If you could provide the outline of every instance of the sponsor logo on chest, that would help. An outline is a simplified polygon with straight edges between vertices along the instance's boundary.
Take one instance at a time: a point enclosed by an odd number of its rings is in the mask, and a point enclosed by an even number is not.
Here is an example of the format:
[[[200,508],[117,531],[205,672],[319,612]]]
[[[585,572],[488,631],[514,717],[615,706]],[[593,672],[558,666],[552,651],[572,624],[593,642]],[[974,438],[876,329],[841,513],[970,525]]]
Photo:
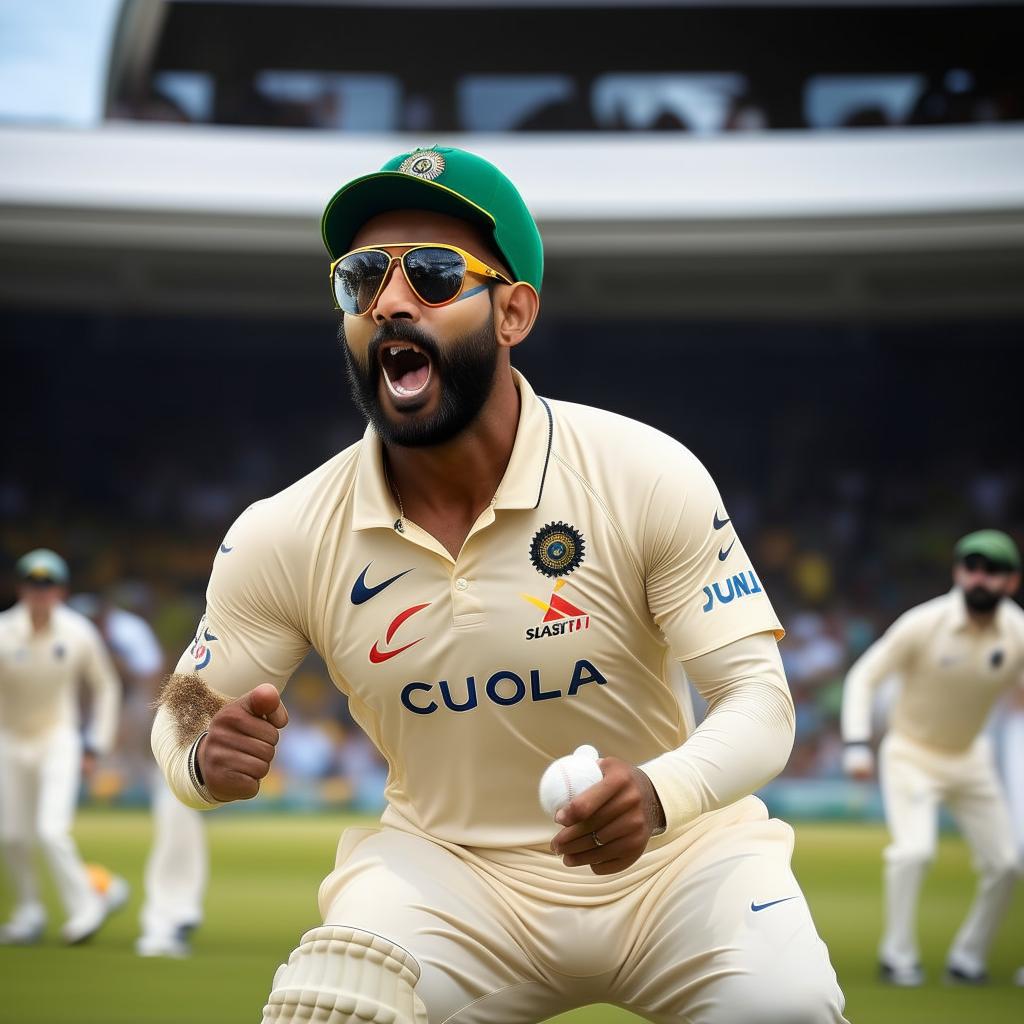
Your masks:
[[[607,679],[595,665],[586,659],[580,659],[575,662],[570,677],[554,686],[543,683],[540,669],[531,669],[524,673],[507,670],[496,671],[485,679],[470,675],[459,681],[442,679],[435,683],[415,680],[408,683],[401,689],[400,700],[405,710],[418,715],[429,715],[443,709],[452,712],[468,712],[476,710],[483,702],[507,709],[523,702],[536,702],[577,696],[582,687],[591,683],[601,686],[607,685]]]
[[[522,599],[539,609],[543,614],[540,624],[527,628],[525,632],[525,640],[534,640],[557,636],[562,636],[590,629],[590,613],[564,597],[559,592],[565,585],[565,579],[559,579],[554,586],[548,602],[525,593],[521,594]]]

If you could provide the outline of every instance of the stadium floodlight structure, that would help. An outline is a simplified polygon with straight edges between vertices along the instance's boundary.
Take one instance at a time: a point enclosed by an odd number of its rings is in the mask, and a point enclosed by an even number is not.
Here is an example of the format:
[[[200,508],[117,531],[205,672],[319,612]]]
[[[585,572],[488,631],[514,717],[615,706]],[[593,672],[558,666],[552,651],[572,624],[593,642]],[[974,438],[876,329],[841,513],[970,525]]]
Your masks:
[[[973,74],[1024,96],[1012,33],[993,32],[1015,5],[934,4],[907,22],[905,4],[800,4],[625,4],[489,0],[410,5],[396,2],[221,3],[213,6],[181,0],[126,0],[109,64],[106,122],[82,131],[0,126],[0,301],[119,309],[276,312],[305,315],[324,308],[317,216],[338,183],[381,163],[398,148],[447,143],[475,150],[509,171],[538,217],[549,257],[544,302],[554,310],[711,316],[1006,315],[1024,310],[1024,121],[830,128],[840,116],[912,121],[937,75],[955,94]],[[745,96],[767,116],[766,131],[725,131],[722,103]],[[861,59],[858,83],[878,102],[843,115],[851,62]],[[529,96],[568,96],[567,89],[588,99],[534,111]],[[388,26],[387,54],[360,42],[384,18]],[[505,65],[485,44],[495,26],[504,26]],[[574,24],[592,45],[564,47],[565,32]],[[889,17],[908,31],[878,35],[876,20]],[[403,68],[406,35],[420,39],[419,51]],[[337,128],[283,127],[312,117]],[[611,249],[630,256],[613,267],[602,256]]]

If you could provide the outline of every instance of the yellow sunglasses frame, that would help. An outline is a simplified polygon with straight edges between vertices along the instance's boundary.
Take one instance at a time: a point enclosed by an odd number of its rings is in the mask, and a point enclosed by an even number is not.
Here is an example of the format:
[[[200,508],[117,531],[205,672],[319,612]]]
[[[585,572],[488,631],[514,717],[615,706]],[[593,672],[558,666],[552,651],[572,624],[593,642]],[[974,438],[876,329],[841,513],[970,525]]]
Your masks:
[[[484,263],[472,254],[456,246],[446,243],[422,242],[393,242],[361,247],[350,251],[333,261],[329,268],[329,284],[335,309],[344,312],[345,316],[364,317],[370,314],[391,276],[394,264],[398,263],[408,285],[422,305],[432,308],[439,308],[455,302],[465,290],[467,276],[471,273],[509,285],[514,283],[508,277]],[[406,254],[422,248],[443,249],[457,253],[464,261],[466,268],[459,290],[453,297],[443,302],[433,303],[424,300],[411,281],[404,261]],[[364,313],[348,313],[337,304],[334,287],[334,273],[340,262],[352,255],[371,251],[381,252],[388,257],[389,262],[382,276],[380,285]],[[387,248],[406,247],[399,255],[388,253]]]

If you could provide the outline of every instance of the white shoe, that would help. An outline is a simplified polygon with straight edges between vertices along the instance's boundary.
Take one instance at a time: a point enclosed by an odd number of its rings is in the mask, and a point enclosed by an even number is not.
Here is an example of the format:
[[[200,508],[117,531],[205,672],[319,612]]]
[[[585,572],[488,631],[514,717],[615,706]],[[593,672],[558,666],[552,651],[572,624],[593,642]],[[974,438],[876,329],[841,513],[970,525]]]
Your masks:
[[[45,910],[39,904],[24,904],[16,908],[9,921],[0,927],[0,945],[27,945],[34,944],[40,941],[44,933],[46,922]]]
[[[91,938],[102,926],[109,916],[126,904],[130,895],[130,888],[126,880],[118,876],[113,876],[107,889],[99,898],[97,904],[92,909],[78,914],[69,919],[61,929],[62,939],[68,944],[78,944]]]
[[[106,914],[103,904],[98,902],[92,909],[74,915],[65,922],[61,929],[61,936],[64,942],[69,945],[81,943],[92,937],[97,932],[104,922]]]
[[[989,977],[984,966],[976,961],[969,961],[962,959],[951,958],[946,961],[945,980],[947,984],[962,985],[983,985],[988,983]]]
[[[160,935],[144,934],[138,938],[135,944],[135,953],[141,957],[156,957],[185,958],[190,955],[190,948],[187,942],[175,935]]]
[[[879,965],[880,981],[898,987],[919,987],[923,985],[925,978],[923,970],[919,964],[908,966],[895,966],[882,961]]]
[[[116,875],[111,878],[110,883],[103,897],[106,912],[108,916],[121,908],[128,902],[131,892],[128,882],[122,877]]]

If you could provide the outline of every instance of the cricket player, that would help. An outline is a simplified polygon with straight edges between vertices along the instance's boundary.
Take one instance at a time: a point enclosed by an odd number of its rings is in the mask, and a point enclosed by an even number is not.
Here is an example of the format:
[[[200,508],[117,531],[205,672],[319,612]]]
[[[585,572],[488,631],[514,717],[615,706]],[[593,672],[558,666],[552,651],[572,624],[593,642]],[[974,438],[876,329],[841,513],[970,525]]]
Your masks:
[[[169,790],[161,772],[153,766],[151,796],[154,836],[144,875],[145,897],[140,914],[141,933],[135,944],[138,956],[182,958],[190,954],[189,935],[202,921],[204,896],[208,873],[208,858],[205,832],[200,812],[179,802]],[[132,711],[145,720],[147,734],[165,660],[160,644],[146,619],[115,604],[110,598],[78,593],[70,603],[94,622],[114,657],[116,668],[127,686],[126,712]]]
[[[312,646],[321,653],[354,716],[388,761],[387,807],[378,828],[347,830],[318,898],[323,924],[310,930],[275,976],[264,1022],[395,1020],[404,1024],[519,1024],[594,1002],[616,1002],[653,1021],[712,1024],[823,1024],[842,1021],[843,996],[790,865],[794,833],[750,794],[784,767],[793,742],[793,709],[776,644],[783,631],[710,476],[691,453],[663,433],[610,413],[541,398],[511,365],[510,352],[527,338],[538,314],[543,262],[541,236],[519,192],[499,169],[465,150],[435,147],[401,155],[341,188],[326,207],[323,226],[351,391],[369,423],[363,439],[279,495],[250,506],[228,531],[214,562],[205,615],[163,694],[152,742],[174,793],[197,808],[255,796],[288,717],[278,692]],[[586,742],[599,748],[603,779],[548,819],[539,806],[537,786],[547,764]],[[707,717],[691,735],[677,687],[676,658],[710,705]],[[567,372],[589,353],[551,350],[555,372]],[[607,281],[630,256],[609,248]]]
[[[1016,839],[1019,860],[1024,863],[1024,687],[1014,694],[1007,711],[1002,738],[1002,756],[1003,778],[1010,807],[1011,817]],[[1024,965],[1015,972],[1014,983],[1024,988]]]
[[[936,849],[939,805],[948,805],[974,855],[980,881],[976,898],[947,955],[947,979],[962,983],[986,982],[986,961],[991,942],[1006,910],[1019,867],[1010,818],[997,773],[990,740],[982,731],[994,703],[1008,690],[1024,683],[1024,611],[1010,599],[1020,583],[1021,558],[1012,538],[996,530],[982,530],[965,536],[955,545],[954,589],[903,614],[850,669],[844,688],[841,723],[846,771],[857,778],[871,778],[875,760],[869,743],[872,692],[883,679],[898,675],[901,684],[879,752],[878,772],[891,842],[885,851],[885,928],[879,950],[881,977],[898,986],[918,986],[924,981],[916,935],[916,911],[921,882]]]
[[[94,890],[70,832],[82,773],[90,776],[98,756],[109,751],[116,733],[120,700],[120,683],[102,640],[90,621],[64,604],[69,571],[63,559],[51,550],[37,548],[18,561],[18,603],[0,615],[0,843],[17,899],[11,918],[0,930],[0,944],[30,944],[41,939],[46,921],[33,865],[35,844],[42,846],[67,915],[61,934],[67,944],[82,942],[94,934],[111,912],[126,903],[128,883],[114,875],[104,893]],[[79,729],[78,686],[83,679],[92,691],[91,720],[83,742]]]

